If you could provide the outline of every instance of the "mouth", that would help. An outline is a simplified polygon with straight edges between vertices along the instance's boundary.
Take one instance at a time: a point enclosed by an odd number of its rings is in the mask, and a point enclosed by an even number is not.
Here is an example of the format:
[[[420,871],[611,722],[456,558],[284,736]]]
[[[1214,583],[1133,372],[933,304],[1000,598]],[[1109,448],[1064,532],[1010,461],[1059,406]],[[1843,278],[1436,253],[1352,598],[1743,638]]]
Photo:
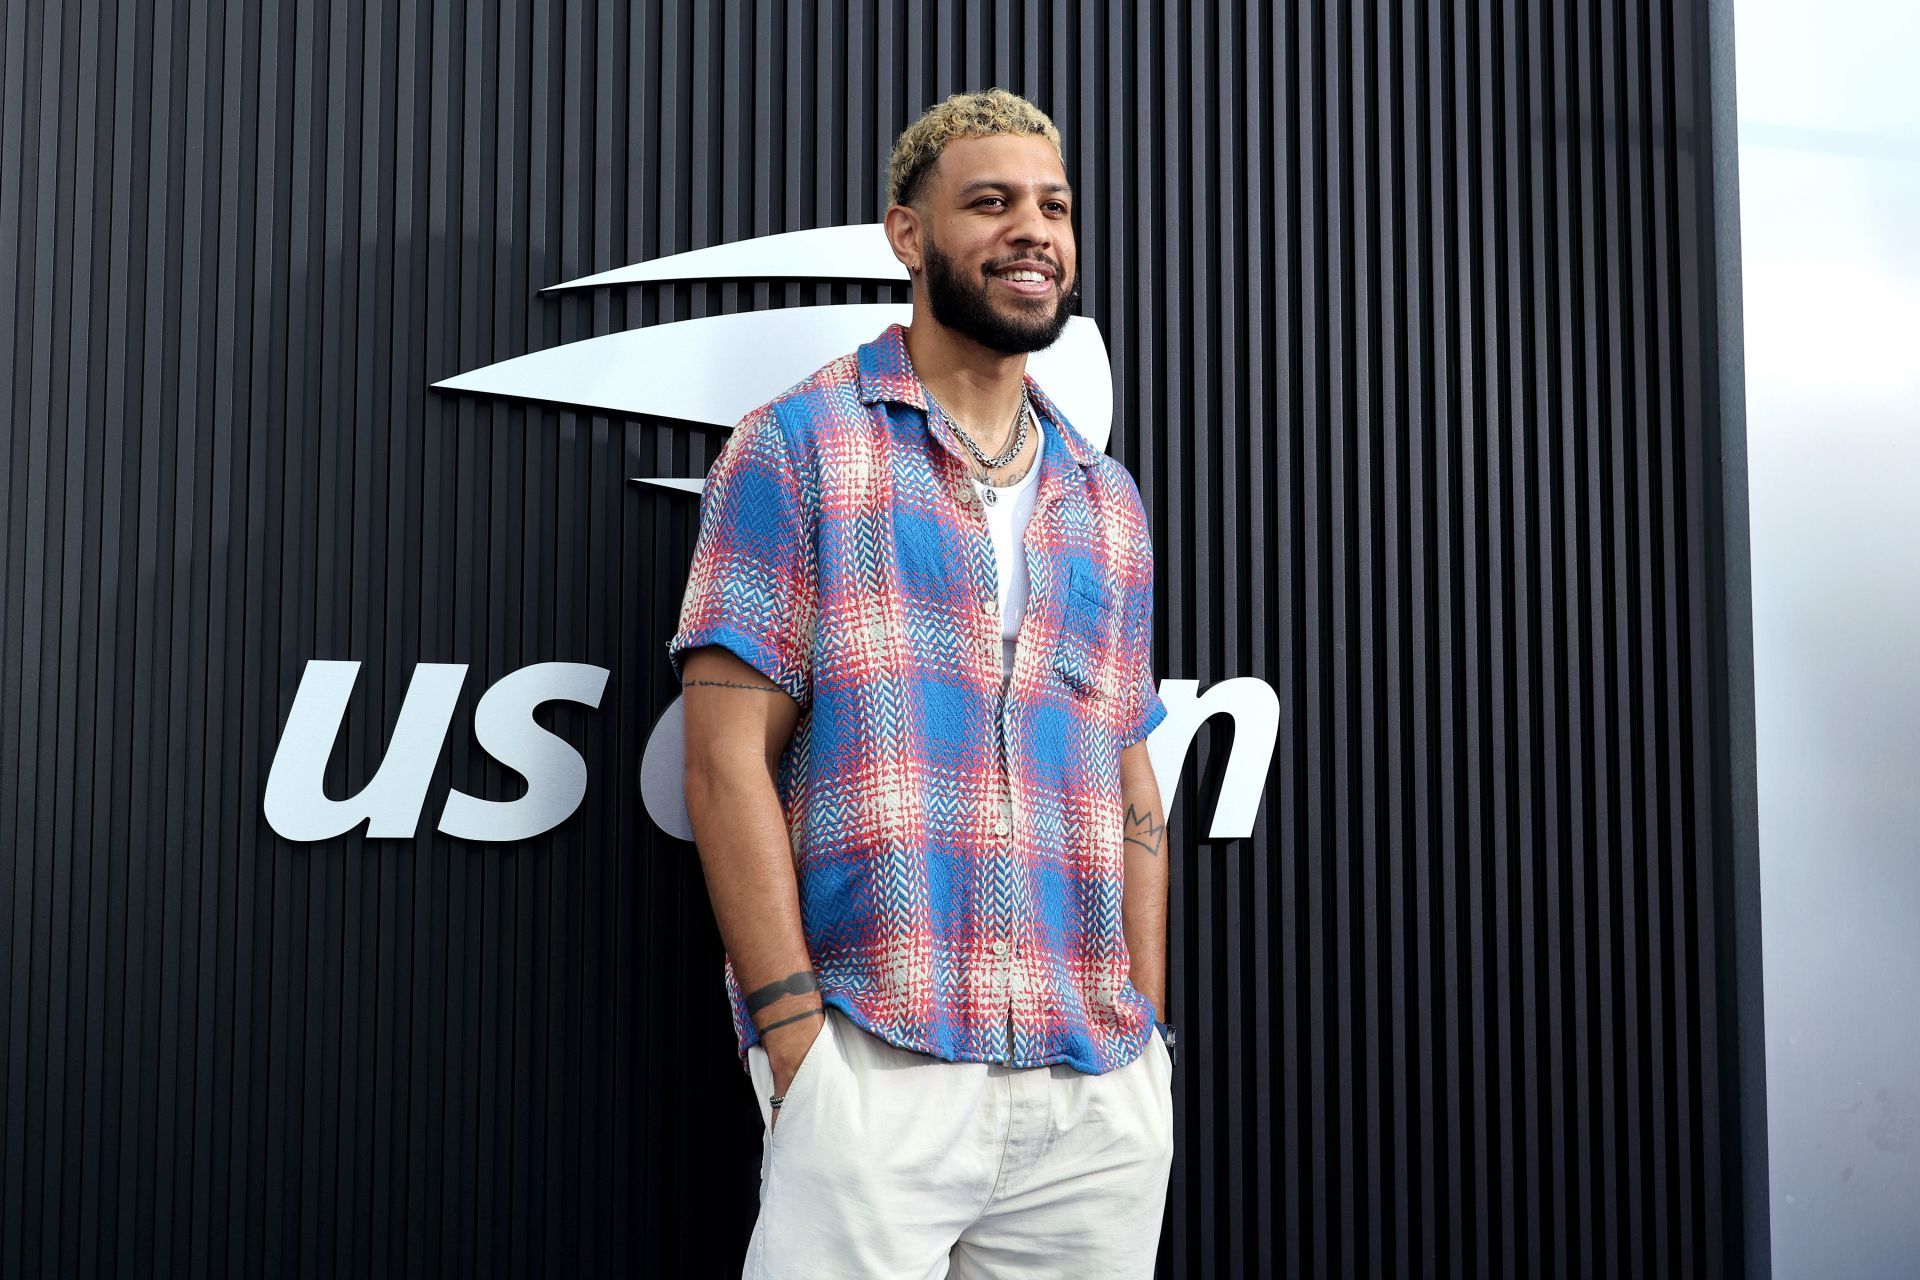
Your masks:
[[[1025,297],[1045,297],[1054,291],[1055,270],[1047,264],[1028,261],[1016,263],[991,273],[992,278],[1017,295]]]

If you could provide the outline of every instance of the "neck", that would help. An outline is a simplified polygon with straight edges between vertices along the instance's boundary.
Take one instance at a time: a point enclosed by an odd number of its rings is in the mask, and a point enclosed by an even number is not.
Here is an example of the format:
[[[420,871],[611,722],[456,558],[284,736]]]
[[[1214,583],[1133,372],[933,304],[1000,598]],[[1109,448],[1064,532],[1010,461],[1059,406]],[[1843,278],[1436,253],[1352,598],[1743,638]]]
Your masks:
[[[915,372],[946,413],[977,436],[989,442],[1001,439],[1020,404],[1027,357],[994,351],[920,313],[917,307],[914,322],[905,334],[905,344]]]

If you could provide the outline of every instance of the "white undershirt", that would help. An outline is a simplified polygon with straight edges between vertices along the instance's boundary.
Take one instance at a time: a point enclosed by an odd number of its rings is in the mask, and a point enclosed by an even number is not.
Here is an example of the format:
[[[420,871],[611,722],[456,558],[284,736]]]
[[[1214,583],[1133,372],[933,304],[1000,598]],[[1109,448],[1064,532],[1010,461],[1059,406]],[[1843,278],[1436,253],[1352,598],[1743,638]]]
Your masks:
[[[1003,624],[1003,674],[1011,673],[1020,626],[1025,613],[1028,594],[1028,574],[1024,554],[1023,537],[1035,506],[1041,457],[1045,446],[1045,434],[1035,426],[1036,446],[1033,461],[1019,482],[1001,488],[974,478],[988,522],[998,575],[998,588]]]

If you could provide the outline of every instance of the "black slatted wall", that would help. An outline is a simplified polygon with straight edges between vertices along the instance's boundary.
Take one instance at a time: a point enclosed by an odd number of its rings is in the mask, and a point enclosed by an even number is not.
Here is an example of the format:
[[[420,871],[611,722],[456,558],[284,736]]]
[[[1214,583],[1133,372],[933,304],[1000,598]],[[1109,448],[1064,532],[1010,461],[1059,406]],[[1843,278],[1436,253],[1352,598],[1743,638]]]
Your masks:
[[[783,304],[906,300],[904,288],[789,283],[676,284],[536,297],[540,287],[629,262],[754,235],[877,219],[891,137],[937,96],[994,82],[1034,97],[1065,131],[1090,314],[1106,334],[1117,377],[1114,443],[1147,497],[1161,560],[1155,667],[1163,678],[1264,678],[1282,700],[1281,737],[1254,837],[1202,840],[1230,732],[1201,733],[1175,811],[1173,1012],[1183,1031],[1177,1162],[1160,1259],[1162,1275],[1729,1275],[1765,1256],[1751,923],[1741,912],[1744,733],[1741,493],[1721,480],[1741,424],[1722,412],[1718,259],[1712,17],[1702,4],[628,4],[9,1],[0,74],[1,478],[0,873],[0,1274],[721,1274],[738,1265],[754,1208],[758,1115],[732,1056],[716,941],[694,852],[650,824],[636,788],[641,750],[675,693],[664,658],[694,533],[694,503],[627,477],[703,475],[724,433],[429,391],[428,383],[505,357],[639,324]],[[265,773],[306,661],[365,663],[330,786],[347,795],[375,768],[416,662],[472,667],[419,839],[285,842],[261,818]],[[603,704],[548,716],[589,762],[587,801],[560,830],[520,845],[459,844],[431,831],[446,786],[506,799],[517,781],[472,743],[472,703],[500,675],[549,659],[609,667]]]

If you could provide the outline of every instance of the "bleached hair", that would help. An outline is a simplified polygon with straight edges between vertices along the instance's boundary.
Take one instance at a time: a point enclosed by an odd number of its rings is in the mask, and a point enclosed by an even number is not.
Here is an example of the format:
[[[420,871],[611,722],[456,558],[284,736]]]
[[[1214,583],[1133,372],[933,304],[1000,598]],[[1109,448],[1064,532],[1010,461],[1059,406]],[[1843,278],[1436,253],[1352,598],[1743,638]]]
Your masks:
[[[997,87],[977,92],[955,94],[929,109],[903,131],[896,142],[889,162],[888,195],[889,204],[912,204],[948,143],[958,138],[1006,135],[1036,135],[1044,137],[1059,151],[1061,147],[1060,133],[1046,114],[1026,99]]]

